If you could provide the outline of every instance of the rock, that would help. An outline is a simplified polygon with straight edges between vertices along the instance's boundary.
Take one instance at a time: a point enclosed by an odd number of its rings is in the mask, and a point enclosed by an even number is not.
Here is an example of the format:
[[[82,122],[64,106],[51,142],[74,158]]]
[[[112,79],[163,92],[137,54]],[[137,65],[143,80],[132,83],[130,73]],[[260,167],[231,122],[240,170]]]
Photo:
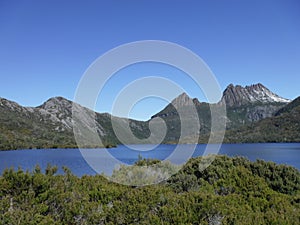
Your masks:
[[[258,84],[251,85],[249,86],[243,87],[239,85],[233,86],[235,85],[231,84],[227,87],[223,93],[222,100],[219,102],[225,104],[230,107],[236,106],[239,106],[251,103],[288,103],[291,101],[290,100],[283,98],[272,92],[262,84],[258,83]]]
[[[194,104],[193,99],[192,99],[185,93],[183,93],[180,95],[171,102],[172,105],[176,108],[178,108],[191,105]]]

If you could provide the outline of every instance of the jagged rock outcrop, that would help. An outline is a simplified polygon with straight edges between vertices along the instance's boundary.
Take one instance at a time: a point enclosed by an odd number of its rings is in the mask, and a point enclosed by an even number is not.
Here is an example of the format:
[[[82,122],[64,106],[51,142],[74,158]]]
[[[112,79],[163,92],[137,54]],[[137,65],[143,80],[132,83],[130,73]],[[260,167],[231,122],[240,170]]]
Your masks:
[[[170,103],[176,108],[179,108],[192,105],[194,104],[193,101],[194,100],[190,98],[186,93],[183,93],[181,94]]]
[[[72,102],[62,97],[53,97],[48,100],[40,106],[36,108],[39,110],[39,113],[47,117],[52,121],[56,123],[60,123],[61,126],[56,128],[58,130],[62,130],[67,129],[72,130]]]
[[[283,98],[272,92],[262,84],[258,83],[258,84],[251,85],[249,86],[243,87],[239,85],[233,86],[235,85],[231,84],[227,87],[223,93],[223,96],[220,102],[221,103],[225,103],[228,107],[239,106],[251,103],[288,103],[291,101],[290,100]]]
[[[161,118],[173,116],[178,116],[178,111],[176,110],[181,110],[181,113],[188,114],[191,109],[192,106],[193,108],[201,105],[201,104],[197,98],[191,98],[184,92],[177,97],[161,111],[158,113],[152,116],[151,119],[158,117],[162,117]],[[208,103],[204,103],[202,104],[206,104]]]

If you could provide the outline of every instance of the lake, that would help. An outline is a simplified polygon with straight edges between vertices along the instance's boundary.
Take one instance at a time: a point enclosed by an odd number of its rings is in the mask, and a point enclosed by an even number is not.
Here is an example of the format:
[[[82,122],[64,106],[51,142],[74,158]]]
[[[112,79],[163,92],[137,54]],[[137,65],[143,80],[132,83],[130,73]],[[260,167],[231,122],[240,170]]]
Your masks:
[[[44,170],[48,164],[59,166],[59,173],[62,173],[61,166],[67,166],[76,176],[89,175],[94,175],[101,172],[110,173],[115,166],[114,162],[120,162],[126,164],[133,164],[138,159],[139,155],[145,158],[155,158],[163,160],[171,156],[173,157],[171,161],[176,163],[176,159],[179,163],[185,157],[196,157],[208,153],[204,151],[208,145],[201,144],[197,145],[195,151],[190,147],[193,145],[179,145],[180,149],[176,150],[177,145],[167,145],[163,144],[158,146],[152,150],[148,150],[150,145],[132,145],[128,147],[123,145],[110,149],[86,149],[82,150],[76,149],[51,149],[29,150],[5,151],[0,151],[0,173],[2,174],[5,168],[16,168],[20,167],[24,170],[32,171],[37,164]],[[233,156],[243,156],[252,161],[258,159],[262,159],[266,161],[272,161],[281,164],[285,164],[293,166],[300,170],[300,143],[265,143],[263,144],[222,144],[218,154]],[[93,164],[102,166],[96,168]],[[177,151],[180,153],[173,154]]]

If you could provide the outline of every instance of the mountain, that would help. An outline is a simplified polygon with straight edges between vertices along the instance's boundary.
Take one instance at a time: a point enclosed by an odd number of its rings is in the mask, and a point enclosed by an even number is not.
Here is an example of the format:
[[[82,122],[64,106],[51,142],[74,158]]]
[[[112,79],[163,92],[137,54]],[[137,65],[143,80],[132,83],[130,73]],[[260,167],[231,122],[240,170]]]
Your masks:
[[[114,145],[120,143],[113,130],[111,119],[111,115],[104,113],[96,113],[91,110],[70,101],[62,97],[55,97],[48,100],[40,106],[36,107],[23,107],[16,103],[0,97],[0,149],[13,149],[36,148],[76,148],[77,144],[74,137],[73,128],[72,107],[81,115],[80,122],[85,125],[85,129],[96,131],[101,138],[103,145],[99,146],[98,142],[91,142],[88,136],[82,134],[82,138],[83,147],[100,147]],[[115,117],[114,121],[120,129],[124,128],[124,131],[129,132],[124,127],[127,120],[131,129],[134,134],[142,139],[146,138],[149,132],[147,123],[133,120],[129,120]],[[129,142],[133,140],[126,140]]]
[[[300,96],[276,112],[275,116],[261,120],[255,123],[245,126],[243,126],[237,129],[228,131],[225,137],[225,142],[237,142],[241,143],[246,142],[300,142]]]
[[[187,143],[194,138],[190,138],[200,135],[200,142],[206,141],[210,132],[211,122],[210,106],[218,109],[226,104],[227,115],[225,119],[227,124],[226,142],[245,142],[278,140],[285,141],[297,140],[299,133],[292,133],[299,128],[298,119],[298,110],[300,99],[296,99],[292,102],[275,94],[261,84],[257,84],[245,87],[229,85],[225,90],[222,97],[218,103],[212,104],[201,102],[196,98],[191,98],[184,92],[176,98],[161,111],[153,116],[150,120],[145,122],[112,116],[106,113],[97,113],[62,97],[51,98],[38,107],[24,107],[12,101],[0,97],[0,149],[49,148],[56,148],[77,147],[73,132],[75,128],[77,141],[80,138],[80,147],[98,147],[109,146],[124,143],[128,144],[139,143],[177,143],[182,136]],[[272,130],[274,139],[267,137],[268,126],[272,126],[276,127]],[[284,129],[291,130],[290,138],[284,134]],[[100,136],[103,145],[99,146],[98,141]],[[72,116],[74,111],[78,117]],[[281,135],[287,139],[280,139]],[[186,133],[181,133],[182,129]]]
[[[237,128],[242,125],[246,125],[251,123],[256,122],[262,119],[274,116],[277,111],[290,102],[290,100],[283,98],[272,92],[261,83],[256,84],[244,87],[237,85],[235,86],[231,84],[227,87],[223,93],[222,98],[218,104],[226,104],[228,121],[227,126],[230,129]]]
[[[37,111],[43,115],[48,115],[51,121],[59,123],[59,126],[55,128],[57,129],[55,130],[62,130],[60,131],[68,130],[72,130],[72,102],[62,97],[53,97],[55,98],[51,98],[40,106],[36,107]]]
[[[191,126],[191,129],[195,125],[188,121],[195,121],[199,120],[200,129],[196,133],[197,134],[199,133],[204,134],[210,131],[211,116],[210,109],[210,105],[207,103],[202,103],[196,98],[190,98],[186,93],[182,93],[169,104],[161,111],[157,114],[153,115],[150,121],[157,117],[162,119],[165,123],[167,127],[167,133],[164,142],[169,143],[177,142],[182,135],[181,132],[181,128],[182,124],[188,124],[185,126]],[[191,136],[195,135],[195,132],[185,133],[185,136]],[[188,129],[183,129],[186,130],[188,131]]]
[[[283,98],[272,92],[262,84],[258,83],[258,84],[251,85],[249,86],[243,87],[239,85],[234,86],[233,84],[230,84],[225,90],[222,97],[221,102],[226,104],[229,107],[239,106],[256,103],[288,103],[291,101],[290,100]]]
[[[193,99],[189,97],[186,93],[181,94],[161,111],[153,116],[152,119],[158,117],[164,120],[168,128],[168,132],[164,142],[176,142],[182,134],[180,134],[181,124],[181,118],[188,118],[192,117],[190,112],[192,107],[196,108],[199,120],[200,126],[199,132],[197,133],[186,135],[187,137],[195,135],[204,135],[210,132],[211,122],[211,116],[210,107],[212,106],[217,108],[225,104],[227,113],[226,118],[226,123],[227,129],[236,129],[242,126],[251,124],[260,120],[274,116],[276,112],[286,105],[290,100],[280,97],[261,84],[257,84],[249,86],[243,87],[239,85],[235,86],[230,84],[225,90],[220,101],[216,104],[210,104],[202,102],[195,98]],[[177,111],[181,111],[181,117]]]
[[[23,107],[14,102],[1,98],[0,101],[0,148],[3,149],[29,148],[50,147],[55,147],[54,143],[56,144],[71,145],[75,144],[71,129],[66,129],[57,117],[42,109],[30,107]]]

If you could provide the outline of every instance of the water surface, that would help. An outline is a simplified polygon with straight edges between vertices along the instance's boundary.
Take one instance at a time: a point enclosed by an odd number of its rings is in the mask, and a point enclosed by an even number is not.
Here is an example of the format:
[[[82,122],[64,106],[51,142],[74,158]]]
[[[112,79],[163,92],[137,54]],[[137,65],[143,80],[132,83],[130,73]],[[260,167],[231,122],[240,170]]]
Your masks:
[[[71,149],[53,149],[31,150],[5,151],[0,151],[0,173],[2,173],[5,168],[10,168],[12,167],[16,169],[19,167],[25,170],[32,171],[37,164],[44,170],[47,166],[47,164],[56,165],[59,169],[59,173],[63,173],[61,167],[64,166],[68,167],[76,175],[81,176],[85,174],[92,175],[98,174],[95,170],[91,168],[84,157],[82,157],[81,151],[89,152],[89,157],[98,162],[99,161],[104,165],[103,168],[108,170],[103,172],[107,173],[111,170],[110,166],[111,158],[112,158],[126,164],[132,164],[141,156],[144,158],[154,158],[163,160],[171,156],[177,146],[175,145],[160,145],[153,150],[144,151],[144,145],[134,145],[135,149],[140,147],[141,151],[133,150],[125,146],[121,145],[115,148],[107,150],[105,149],[91,149],[87,150]],[[218,154],[233,156],[243,156],[252,161],[258,159],[262,159],[266,161],[272,161],[281,164],[285,164],[293,166],[300,170],[300,143],[266,143],[264,144],[223,144]],[[190,154],[193,158],[204,154],[206,147],[203,143],[196,146],[195,151],[191,152],[191,145],[180,145],[179,154],[177,153],[173,159],[174,160],[180,162],[180,160]]]

